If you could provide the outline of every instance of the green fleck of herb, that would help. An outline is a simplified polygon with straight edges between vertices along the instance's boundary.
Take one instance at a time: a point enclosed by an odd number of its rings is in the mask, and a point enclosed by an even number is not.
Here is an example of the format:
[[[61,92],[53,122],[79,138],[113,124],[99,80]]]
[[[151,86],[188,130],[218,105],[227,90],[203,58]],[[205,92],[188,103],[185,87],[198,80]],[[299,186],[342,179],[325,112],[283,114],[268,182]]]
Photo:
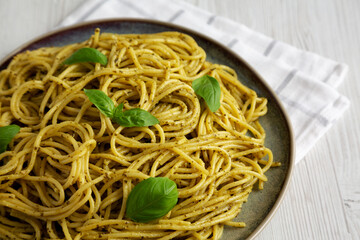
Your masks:
[[[220,98],[221,92],[219,82],[214,78],[208,75],[206,75],[194,80],[192,83],[192,87],[197,95],[198,95],[204,99],[207,105],[212,112],[214,112],[218,110],[220,106]]]
[[[6,151],[7,146],[15,136],[20,130],[20,128],[18,125],[12,124],[14,125],[3,126],[5,127],[0,127],[0,153],[2,153]]]
[[[142,181],[135,186],[130,193],[126,203],[126,216],[132,220],[138,222],[148,222],[160,218],[168,213],[176,204],[178,200],[178,192],[177,188],[176,183],[169,179],[165,177],[151,177],[147,179]]]
[[[79,49],[75,52],[68,58],[62,63],[68,65],[69,65],[77,63],[88,62],[99,63],[103,65],[106,65],[108,60],[106,56],[96,49],[92,48],[83,48]]]

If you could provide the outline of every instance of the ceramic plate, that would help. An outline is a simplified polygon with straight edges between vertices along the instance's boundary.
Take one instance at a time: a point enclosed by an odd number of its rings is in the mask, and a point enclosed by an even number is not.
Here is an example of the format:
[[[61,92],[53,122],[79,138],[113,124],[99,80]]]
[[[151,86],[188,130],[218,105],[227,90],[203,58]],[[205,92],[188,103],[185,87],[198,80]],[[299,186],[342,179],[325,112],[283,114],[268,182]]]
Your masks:
[[[246,222],[247,227],[243,228],[226,227],[222,239],[230,240],[251,239],[257,235],[274,214],[282,199],[289,182],[294,161],[294,142],[291,129],[288,118],[284,110],[275,94],[250,65],[239,56],[223,45],[203,35],[188,29],[171,24],[157,21],[134,19],[112,19],[110,20],[91,22],[75,25],[52,32],[38,38],[22,46],[11,54],[0,63],[0,70],[6,67],[13,56],[21,51],[50,46],[60,46],[86,40],[94,33],[94,29],[99,27],[102,32],[121,33],[153,33],[165,31],[178,31],[191,35],[206,52],[208,61],[215,63],[227,65],[235,70],[243,83],[256,91],[258,95],[268,99],[268,114],[260,119],[261,123],[265,129],[267,134],[265,145],[273,151],[275,161],[281,162],[281,167],[273,168],[266,173],[268,180],[264,185],[264,189],[260,191],[255,188],[249,197],[248,202],[243,204],[242,210],[236,220]]]

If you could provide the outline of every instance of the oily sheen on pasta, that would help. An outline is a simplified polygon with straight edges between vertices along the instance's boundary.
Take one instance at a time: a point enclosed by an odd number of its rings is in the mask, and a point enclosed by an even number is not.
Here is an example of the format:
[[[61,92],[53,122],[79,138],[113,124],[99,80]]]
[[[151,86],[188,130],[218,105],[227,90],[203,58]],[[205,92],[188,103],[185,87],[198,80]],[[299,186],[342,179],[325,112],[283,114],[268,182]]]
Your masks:
[[[274,164],[271,150],[264,146],[265,132],[257,119],[267,113],[267,99],[258,97],[255,92],[242,84],[233,69],[206,61],[206,54],[189,35],[177,32],[138,35],[132,34],[124,35],[102,33],[97,29],[87,41],[60,47],[47,47],[18,54],[0,74],[0,126],[16,124],[21,127],[20,132],[13,138],[6,151],[0,154],[0,238],[13,239],[220,239],[225,225],[244,227],[245,223],[232,221],[240,212],[242,205],[247,199],[255,184],[261,189],[267,179],[264,173]],[[178,190],[178,203],[165,217],[146,223],[133,222],[125,216],[126,200],[135,185],[150,177],[167,177],[176,183]],[[83,89],[99,89],[106,93],[113,101],[116,106],[124,102],[124,109],[140,108],[149,112],[158,119],[160,123],[150,127],[123,127],[101,114],[85,95]],[[192,81],[207,74],[217,79],[221,89],[220,108],[215,112],[211,112],[202,99],[196,95],[191,86]],[[107,65],[86,62],[67,65],[61,63],[77,50],[86,47],[95,48],[108,57]]]

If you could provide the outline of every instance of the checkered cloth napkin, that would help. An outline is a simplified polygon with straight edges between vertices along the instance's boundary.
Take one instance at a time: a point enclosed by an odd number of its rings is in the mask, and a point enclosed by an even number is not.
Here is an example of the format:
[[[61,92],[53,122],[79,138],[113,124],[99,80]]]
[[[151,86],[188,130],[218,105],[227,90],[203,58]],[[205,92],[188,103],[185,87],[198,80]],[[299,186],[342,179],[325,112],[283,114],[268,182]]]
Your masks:
[[[208,36],[229,47],[255,68],[275,91],[287,111],[293,127],[296,144],[296,162],[302,159],[306,154],[336,121],[350,105],[349,100],[335,89],[344,79],[348,70],[347,65],[323,57],[313,53],[302,50],[280,41],[271,38],[253,30],[241,24],[209,12],[182,1],[176,0],[89,0],[64,19],[60,26],[65,26],[84,21],[109,18],[141,18],[161,20],[190,28]]]

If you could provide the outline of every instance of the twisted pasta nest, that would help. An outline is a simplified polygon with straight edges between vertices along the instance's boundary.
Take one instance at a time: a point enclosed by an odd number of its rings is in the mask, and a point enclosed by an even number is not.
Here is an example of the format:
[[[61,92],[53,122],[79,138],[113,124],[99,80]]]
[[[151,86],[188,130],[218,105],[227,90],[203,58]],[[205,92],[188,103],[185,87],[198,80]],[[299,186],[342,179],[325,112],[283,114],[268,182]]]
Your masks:
[[[47,47],[18,54],[0,74],[0,127],[14,123],[21,126],[21,130],[11,142],[7,151],[0,155],[0,237],[19,239],[141,239],[193,239],[220,238],[224,225],[241,226],[246,224],[232,221],[238,214],[256,182],[261,190],[267,178],[264,174],[274,164],[271,151],[264,146],[265,133],[257,119],[267,113],[266,101],[239,81],[234,70],[226,66],[206,62],[206,53],[190,36],[177,32],[137,35],[133,34],[125,35],[101,33],[98,28],[88,41],[60,47]],[[136,184],[149,177],[166,176],[177,184],[179,195],[178,203],[167,215],[158,220],[147,223],[135,223],[125,217],[126,200],[131,190]],[[124,103],[124,109],[141,108],[148,111],[161,122],[151,127],[122,127],[103,116],[84,94],[83,88],[103,90],[116,104]],[[191,82],[206,74],[217,79],[221,87],[221,105],[218,111],[212,113],[196,95],[191,87]],[[94,47],[108,57],[107,66],[89,63],[78,63],[67,66],[61,63],[79,48]]]

